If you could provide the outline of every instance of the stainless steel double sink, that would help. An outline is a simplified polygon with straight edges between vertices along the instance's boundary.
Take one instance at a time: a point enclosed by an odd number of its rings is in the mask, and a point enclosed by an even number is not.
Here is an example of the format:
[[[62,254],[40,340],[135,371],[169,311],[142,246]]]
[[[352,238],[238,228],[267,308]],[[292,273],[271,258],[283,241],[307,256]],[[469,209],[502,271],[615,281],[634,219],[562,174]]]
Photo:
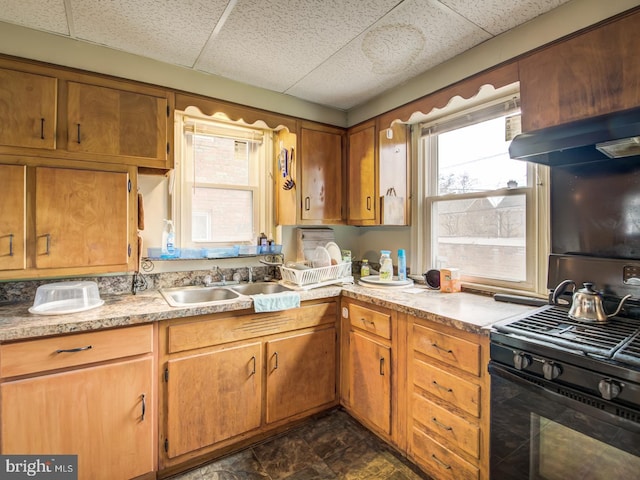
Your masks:
[[[163,288],[158,290],[170,306],[176,307],[195,306],[203,306],[232,303],[243,296],[278,293],[292,291],[292,289],[278,283],[270,282],[258,282],[254,283],[238,284],[227,286],[215,286],[211,287],[201,286],[192,286]]]

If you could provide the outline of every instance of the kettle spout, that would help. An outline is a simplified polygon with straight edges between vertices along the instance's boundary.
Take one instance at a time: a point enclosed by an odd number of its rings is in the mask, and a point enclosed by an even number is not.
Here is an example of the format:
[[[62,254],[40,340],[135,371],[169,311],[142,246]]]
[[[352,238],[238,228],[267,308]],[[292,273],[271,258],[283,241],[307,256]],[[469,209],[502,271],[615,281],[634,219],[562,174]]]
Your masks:
[[[607,315],[607,318],[613,317],[617,315],[619,313],[623,306],[626,301],[627,300],[633,296],[630,294],[625,296],[621,299],[621,300],[616,309],[613,313]]]

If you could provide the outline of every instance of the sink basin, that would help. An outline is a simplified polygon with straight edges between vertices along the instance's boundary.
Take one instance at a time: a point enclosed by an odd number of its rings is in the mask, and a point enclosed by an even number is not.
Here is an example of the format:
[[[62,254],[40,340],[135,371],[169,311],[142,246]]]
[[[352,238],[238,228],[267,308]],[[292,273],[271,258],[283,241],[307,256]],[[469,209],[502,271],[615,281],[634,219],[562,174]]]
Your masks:
[[[189,287],[179,287],[160,289],[160,293],[165,299],[169,305],[176,307],[202,305],[209,305],[229,303],[239,298],[240,294],[227,288],[212,287],[187,286]]]
[[[278,283],[268,282],[258,282],[256,283],[252,283],[235,285],[230,287],[234,291],[244,295],[268,294],[285,292],[293,290]]]

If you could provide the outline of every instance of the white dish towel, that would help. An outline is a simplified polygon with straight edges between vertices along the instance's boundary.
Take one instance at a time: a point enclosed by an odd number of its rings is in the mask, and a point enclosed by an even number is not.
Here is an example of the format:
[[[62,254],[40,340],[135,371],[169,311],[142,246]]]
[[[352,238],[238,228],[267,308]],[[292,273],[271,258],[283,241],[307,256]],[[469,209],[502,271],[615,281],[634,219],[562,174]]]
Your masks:
[[[262,294],[252,295],[255,312],[269,312],[280,311],[300,307],[300,295],[296,292],[280,292],[282,293]]]

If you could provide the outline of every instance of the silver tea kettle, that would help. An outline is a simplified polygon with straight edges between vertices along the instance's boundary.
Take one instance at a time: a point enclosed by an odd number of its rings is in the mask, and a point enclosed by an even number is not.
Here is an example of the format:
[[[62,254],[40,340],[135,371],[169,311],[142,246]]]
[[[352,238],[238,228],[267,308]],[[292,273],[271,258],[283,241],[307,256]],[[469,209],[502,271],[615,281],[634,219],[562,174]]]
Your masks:
[[[606,323],[609,318],[618,314],[626,300],[632,297],[632,295],[627,295],[622,298],[615,311],[609,315],[604,310],[602,294],[593,288],[594,283],[583,283],[583,287],[575,292],[575,282],[571,280],[563,280],[554,290],[552,296],[552,303],[558,305],[558,298],[566,290],[569,285],[573,285],[573,294],[571,306],[568,313],[568,317],[577,321],[593,323]]]

